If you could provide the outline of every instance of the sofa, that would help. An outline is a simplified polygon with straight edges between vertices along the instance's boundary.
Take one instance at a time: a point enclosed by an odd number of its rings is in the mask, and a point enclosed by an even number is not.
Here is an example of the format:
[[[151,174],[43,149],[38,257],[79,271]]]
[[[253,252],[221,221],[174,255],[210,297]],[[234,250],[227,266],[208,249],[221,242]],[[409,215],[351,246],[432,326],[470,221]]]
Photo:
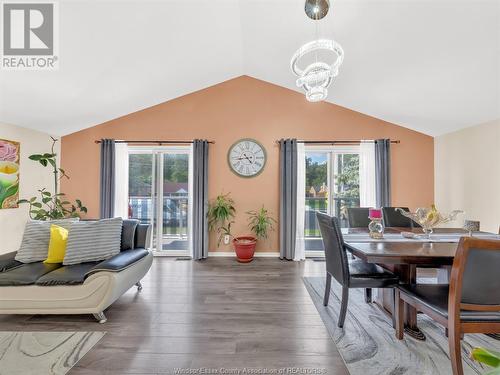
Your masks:
[[[16,251],[0,255],[0,314],[92,314],[100,324],[107,321],[103,311],[108,307],[130,288],[136,285],[139,291],[142,289],[141,280],[148,272],[152,264],[153,257],[149,247],[151,225],[141,224],[136,220],[123,220],[121,239],[122,244],[120,253],[102,261],[83,263],[67,266],[60,264],[46,264],[42,262],[28,263],[22,263],[15,260]]]

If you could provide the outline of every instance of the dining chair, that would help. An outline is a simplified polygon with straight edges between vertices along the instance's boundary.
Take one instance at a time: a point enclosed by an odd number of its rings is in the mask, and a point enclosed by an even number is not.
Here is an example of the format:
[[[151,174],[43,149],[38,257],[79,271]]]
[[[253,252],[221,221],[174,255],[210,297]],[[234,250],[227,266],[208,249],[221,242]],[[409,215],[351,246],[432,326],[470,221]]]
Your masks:
[[[463,375],[463,368],[461,358],[461,337],[467,333],[500,333],[500,277],[498,277],[498,270],[500,263],[500,240],[487,240],[470,237],[461,237],[454,260],[449,284],[422,284],[400,285],[396,290],[396,337],[401,340],[404,334],[403,321],[403,312],[405,303],[413,306],[447,328],[451,364],[454,375]]]
[[[337,326],[343,328],[347,310],[349,290],[351,288],[365,288],[365,298],[366,302],[371,302],[371,288],[379,288],[394,287],[399,281],[397,276],[390,272],[375,264],[365,262],[359,259],[349,262],[347,258],[347,251],[345,247],[339,223],[337,218],[333,217],[317,212],[316,214],[320,229],[324,246],[326,262],[326,284],[323,304],[327,307],[329,299],[332,277],[342,285],[342,292],[341,307]]]
[[[370,222],[369,215],[369,208],[365,207],[348,207],[347,210],[348,224],[349,228],[367,228]]]
[[[385,227],[399,227],[410,228],[419,227],[419,225],[409,218],[403,216],[400,212],[395,209],[400,208],[405,211],[409,212],[409,207],[382,207],[383,222]]]

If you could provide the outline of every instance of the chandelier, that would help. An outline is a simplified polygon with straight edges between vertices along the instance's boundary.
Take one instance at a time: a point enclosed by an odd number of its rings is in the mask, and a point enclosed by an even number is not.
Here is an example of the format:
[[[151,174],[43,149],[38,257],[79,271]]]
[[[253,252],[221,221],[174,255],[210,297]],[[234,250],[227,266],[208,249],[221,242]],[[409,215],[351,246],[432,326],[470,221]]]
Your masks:
[[[318,39],[307,43],[300,47],[293,55],[290,63],[290,67],[293,73],[297,76],[296,85],[303,88],[305,92],[307,100],[311,102],[315,102],[325,100],[328,94],[328,88],[331,84],[334,78],[338,75],[339,67],[343,63],[344,52],[341,46],[333,40],[325,39]],[[329,4],[328,0],[306,0],[305,7],[305,12],[309,18],[317,21],[325,17],[329,9]],[[301,68],[299,63],[311,56],[314,56],[314,62],[309,63],[306,67]],[[326,55],[333,55],[330,62],[320,61],[320,54],[322,59]]]

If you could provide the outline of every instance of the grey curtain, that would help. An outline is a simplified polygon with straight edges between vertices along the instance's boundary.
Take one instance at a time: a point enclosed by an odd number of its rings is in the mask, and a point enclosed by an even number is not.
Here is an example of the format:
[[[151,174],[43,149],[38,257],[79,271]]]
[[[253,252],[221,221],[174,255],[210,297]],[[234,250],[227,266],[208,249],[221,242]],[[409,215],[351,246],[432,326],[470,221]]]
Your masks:
[[[109,218],[113,217],[114,213],[115,185],[115,140],[111,139],[102,139],[100,145],[100,218]]]
[[[192,203],[193,211],[193,259],[200,260],[208,257],[208,223],[207,219],[208,203],[208,158],[209,144],[207,140],[194,140],[193,145],[193,199]]]
[[[297,139],[281,139],[280,142],[280,259],[294,260],[295,250],[296,228],[297,198]]]
[[[390,155],[390,139],[380,139],[375,141],[375,164],[376,172],[375,170],[376,188],[376,201],[377,207],[391,206],[391,181],[390,162],[391,164]]]

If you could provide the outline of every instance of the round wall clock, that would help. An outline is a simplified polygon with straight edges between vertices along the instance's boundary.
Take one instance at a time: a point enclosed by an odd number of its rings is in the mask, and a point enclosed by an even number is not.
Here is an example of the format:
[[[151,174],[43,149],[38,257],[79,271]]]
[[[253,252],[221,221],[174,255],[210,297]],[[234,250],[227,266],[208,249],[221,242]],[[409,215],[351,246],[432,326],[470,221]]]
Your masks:
[[[230,167],[233,172],[242,177],[253,177],[261,173],[266,163],[266,152],[263,146],[258,142],[252,139],[241,139],[231,146],[228,152],[228,162]]]

